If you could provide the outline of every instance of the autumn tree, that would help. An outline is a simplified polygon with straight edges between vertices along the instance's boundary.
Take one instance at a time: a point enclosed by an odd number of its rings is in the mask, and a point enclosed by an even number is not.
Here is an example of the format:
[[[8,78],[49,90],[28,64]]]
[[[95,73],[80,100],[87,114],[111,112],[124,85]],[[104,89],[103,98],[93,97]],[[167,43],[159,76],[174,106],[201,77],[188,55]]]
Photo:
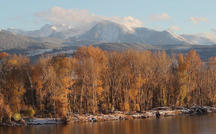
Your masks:
[[[4,97],[4,103],[9,105],[12,112],[19,112],[21,109],[24,104],[25,106],[24,99],[24,95],[28,86],[28,77],[27,73],[29,68],[29,59],[20,55],[14,55],[10,57],[1,64],[1,69],[0,76],[1,78],[0,83],[1,93]]]
[[[202,61],[196,51],[192,50],[184,55],[182,53],[169,55],[164,51],[147,51],[128,50],[120,52],[110,52],[104,51],[99,48],[91,46],[86,47],[84,46],[79,48],[70,56],[62,55],[52,56],[48,55],[42,56],[34,63],[30,62],[29,58],[19,55],[10,55],[4,52],[0,53],[0,120],[6,118],[10,120],[12,115],[17,112],[24,113],[26,109],[35,110],[36,116],[49,117],[65,117],[73,113],[89,113],[93,114],[102,113],[109,113],[117,110],[127,112],[132,111],[136,111],[140,112],[161,106],[180,106],[203,105],[216,106],[216,58],[212,57],[207,61]]]

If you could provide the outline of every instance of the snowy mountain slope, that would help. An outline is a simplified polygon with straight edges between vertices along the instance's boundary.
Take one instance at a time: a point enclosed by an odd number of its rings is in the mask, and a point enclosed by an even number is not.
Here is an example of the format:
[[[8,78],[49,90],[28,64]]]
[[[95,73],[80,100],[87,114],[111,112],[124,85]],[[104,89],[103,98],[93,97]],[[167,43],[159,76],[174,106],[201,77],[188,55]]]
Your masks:
[[[60,39],[64,39],[78,35],[86,31],[86,29],[72,28],[71,26],[63,24],[59,25],[51,25],[47,24],[45,25],[38,30],[29,31],[25,31],[18,29],[10,28],[6,30],[9,31],[13,33],[19,34],[31,37],[40,37],[42,38],[47,37],[51,37]]]
[[[158,31],[145,28],[136,28],[132,29],[132,30],[127,28],[122,25],[108,21],[104,21],[97,24],[87,32],[78,36],[70,38],[71,41],[76,40],[80,41],[93,42],[97,42],[116,43],[144,43],[154,45],[167,45],[171,44],[175,45],[184,44],[193,44],[189,41],[188,41],[179,35],[177,35],[168,31]]]
[[[209,45],[216,44],[216,34],[214,33],[200,33],[202,34],[188,35],[186,34],[181,36],[183,37],[195,44],[204,45]]]
[[[8,29],[10,32],[36,38],[53,38],[62,40],[66,42],[66,44],[73,45],[73,44],[78,45],[86,44],[109,43],[141,43],[155,45],[182,45],[187,44],[191,45],[195,44],[208,45],[216,44],[216,34],[212,32],[213,33],[206,33],[191,35],[187,34],[181,35],[176,34],[170,31],[158,31],[150,29],[144,27],[134,28],[129,28],[124,25],[109,21],[105,20],[96,23],[90,26],[75,27],[63,24],[53,25],[48,24],[44,25],[41,29],[32,31],[25,31],[17,29]]]

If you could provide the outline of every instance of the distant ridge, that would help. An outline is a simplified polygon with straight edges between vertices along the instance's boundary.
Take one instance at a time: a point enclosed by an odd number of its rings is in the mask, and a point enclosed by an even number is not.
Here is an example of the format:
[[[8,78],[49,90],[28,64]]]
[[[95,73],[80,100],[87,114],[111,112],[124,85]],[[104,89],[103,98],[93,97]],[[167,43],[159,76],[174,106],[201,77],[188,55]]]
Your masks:
[[[169,31],[158,31],[142,27],[138,28],[130,28],[130,29],[123,25],[119,24],[109,21],[102,21],[97,23],[91,27],[79,28],[73,28],[67,25],[47,25],[43,26],[40,30],[30,31],[24,31],[16,29],[8,29],[8,31],[18,34],[19,34],[31,37],[43,38],[47,37],[51,38],[55,38],[63,40],[68,44],[77,45],[81,45],[81,43],[87,44],[106,43],[141,43],[155,45],[176,45],[189,44],[189,45],[193,44],[188,40],[181,36],[173,33]]]
[[[44,47],[43,43],[33,40],[27,37],[21,35],[17,35],[7,31],[3,30],[1,30],[0,33],[0,49],[19,49],[36,48],[44,48]]]
[[[26,31],[15,29],[0,30],[0,52],[5,51],[12,53],[21,53],[25,55],[33,57],[37,57],[43,54],[48,54],[55,55],[63,53],[70,55],[80,46],[86,46],[91,45],[109,51],[123,51],[128,49],[143,50],[165,50],[170,54],[174,52],[177,53],[181,52],[185,53],[192,49],[196,49],[205,60],[211,56],[215,56],[216,46],[215,48],[216,40],[216,35],[207,33],[192,35],[187,34],[181,35],[176,34],[170,31],[159,31],[143,27],[139,27],[129,28],[123,25],[109,21],[102,21],[90,26],[75,28],[64,24],[58,25],[52,25],[48,24],[43,26],[41,29],[37,30],[30,31]]]

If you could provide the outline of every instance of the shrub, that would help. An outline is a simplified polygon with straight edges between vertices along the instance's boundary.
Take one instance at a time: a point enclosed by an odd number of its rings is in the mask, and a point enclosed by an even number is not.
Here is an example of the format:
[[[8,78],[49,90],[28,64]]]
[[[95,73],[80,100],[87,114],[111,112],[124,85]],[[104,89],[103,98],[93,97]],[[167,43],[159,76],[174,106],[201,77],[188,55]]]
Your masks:
[[[31,107],[30,109],[29,107],[28,114],[29,116],[33,118],[35,114],[35,110]]]
[[[31,107],[27,107],[29,108],[25,108],[23,111],[23,114],[26,116],[33,118],[35,114],[35,110]]]
[[[21,120],[21,116],[20,113],[16,113],[12,116],[15,121],[20,121]]]

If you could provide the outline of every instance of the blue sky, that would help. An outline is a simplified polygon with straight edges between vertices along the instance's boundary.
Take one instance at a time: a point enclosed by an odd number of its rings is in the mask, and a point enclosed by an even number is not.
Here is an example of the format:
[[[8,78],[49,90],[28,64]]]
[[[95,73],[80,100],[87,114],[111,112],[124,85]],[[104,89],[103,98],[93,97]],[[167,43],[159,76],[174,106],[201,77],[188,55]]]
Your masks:
[[[27,30],[32,30],[40,28],[43,25],[47,23],[59,23],[55,21],[48,16],[56,17],[50,12],[54,7],[58,7],[65,12],[64,14],[70,15],[75,9],[77,17],[79,15],[79,11],[83,10],[88,11],[88,14],[94,14],[93,16],[105,17],[114,19],[117,16],[121,18],[129,16],[133,17],[135,19],[140,21],[144,27],[151,28],[159,30],[164,30],[169,29],[174,31],[177,33],[194,33],[209,32],[216,28],[216,19],[215,15],[216,11],[215,4],[216,6],[216,0],[105,0],[41,0],[2,0],[0,6],[0,28],[4,29],[12,27]],[[46,13],[45,17],[42,13]],[[73,10],[68,13],[70,9]],[[122,21],[119,18],[118,21]],[[77,21],[78,24],[81,21]]]

